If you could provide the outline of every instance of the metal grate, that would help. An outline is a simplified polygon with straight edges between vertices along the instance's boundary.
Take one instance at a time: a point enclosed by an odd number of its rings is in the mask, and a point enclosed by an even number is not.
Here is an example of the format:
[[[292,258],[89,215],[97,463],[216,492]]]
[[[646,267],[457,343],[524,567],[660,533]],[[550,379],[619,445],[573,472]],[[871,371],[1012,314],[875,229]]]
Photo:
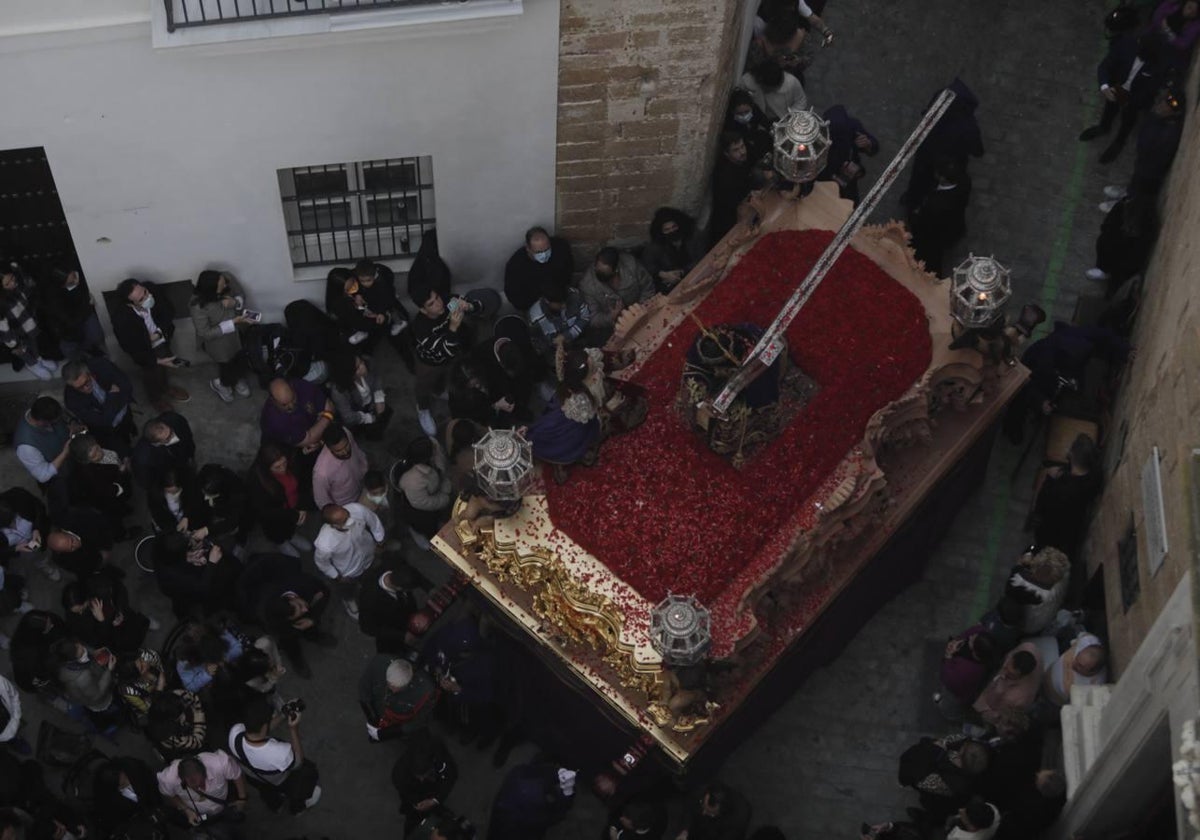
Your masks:
[[[426,156],[281,169],[278,176],[291,256],[294,267],[336,264],[363,258],[388,259],[406,256],[419,248],[422,234],[435,226],[432,159]]]
[[[353,12],[357,10],[374,10],[384,8],[429,5],[435,4],[435,0],[163,0],[166,14],[167,30],[173,33],[176,29],[216,24],[244,22],[326,13]]]

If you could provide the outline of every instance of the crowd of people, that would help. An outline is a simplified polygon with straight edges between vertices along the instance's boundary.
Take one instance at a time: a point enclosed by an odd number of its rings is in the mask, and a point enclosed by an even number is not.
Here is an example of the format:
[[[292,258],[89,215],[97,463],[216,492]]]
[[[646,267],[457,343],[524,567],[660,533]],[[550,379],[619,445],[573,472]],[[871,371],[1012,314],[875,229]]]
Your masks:
[[[368,260],[329,271],[323,309],[303,300],[288,305],[284,324],[266,323],[246,302],[253,291],[225,270],[200,272],[188,307],[199,349],[216,367],[207,387],[225,404],[266,392],[259,416],[261,443],[251,462],[232,467],[199,450],[173,371],[192,365],[173,344],[176,313],[169,290],[133,277],[118,284],[110,322],[124,360],[111,358],[93,297],[78,269],[28,278],[15,263],[0,268],[0,343],[14,367],[62,384],[61,398],[40,395],[17,422],[12,446],[40,493],[16,485],[0,493],[0,616],[12,616],[0,643],[10,651],[12,675],[0,679],[0,833],[42,838],[164,837],[171,826],[205,837],[241,837],[250,785],[272,811],[303,812],[321,800],[320,774],[301,737],[304,703],[283,698],[278,682],[286,673],[311,678],[310,647],[338,645],[322,617],[334,600],[376,647],[356,688],[368,739],[404,742],[392,774],[407,837],[458,840],[474,832],[450,805],[459,770],[439,733],[444,725],[503,760],[513,743],[503,648],[470,613],[426,632],[401,539],[426,549],[461,499],[470,518],[499,511],[474,484],[472,446],[491,428],[522,428],[558,483],[598,460],[603,441],[640,423],[646,408],[639,390],[608,375],[631,360],[603,349],[627,308],[673,289],[737,220],[748,192],[778,181],[770,165],[772,123],[810,105],[803,83],[814,45],[833,42],[819,2],[763,0],[740,86],[731,93],[713,180],[709,224],[668,206],[653,214],[646,243],[632,251],[603,246],[578,274],[571,242],[532,226],[504,266],[503,290],[452,291],[451,274],[429,233],[402,289],[389,266]],[[1082,435],[1040,488],[1031,520],[1035,542],[1015,563],[999,604],[946,644],[933,699],[955,732],[923,739],[902,755],[898,780],[921,795],[907,820],[863,826],[864,837],[909,840],[1031,838],[1053,821],[1066,798],[1062,773],[1043,764],[1042,741],[1073,688],[1106,680],[1106,649],[1079,609],[1080,548],[1089,506],[1101,488],[1096,442]],[[1119,128],[1101,160],[1115,159],[1140,119],[1134,175],[1127,187],[1109,187],[1093,278],[1113,292],[1144,268],[1155,233],[1154,204],[1178,142],[1184,104],[1177,82],[1200,30],[1198,0],[1164,0],[1146,26],[1133,26],[1124,11],[1107,20],[1112,41],[1099,73],[1104,111],[1084,142]],[[984,153],[973,92],[955,80],[956,103],[921,147],[904,197],[917,257],[938,274],[945,254],[965,233],[969,159]],[[22,696],[56,707],[93,735],[135,729],[151,744],[160,766],[126,754],[93,761],[91,809],[82,813],[51,792],[20,726]],[[537,838],[562,817],[575,795],[575,771],[547,758],[511,769],[492,803],[489,837]],[[1118,334],[1062,325],[1025,354],[1034,375],[1013,422],[1052,407],[1069,368],[1102,353],[1124,360],[1132,350]],[[879,140],[842,104],[824,109],[833,144],[822,179],[857,204],[865,159],[879,153]],[[734,788],[713,781],[691,799],[678,840],[742,840],[750,829],[751,803]],[[665,793],[643,792],[615,799],[603,834],[609,840],[662,838],[669,824]],[[152,572],[174,627],[158,649],[146,642],[160,621],[132,601],[113,547],[136,541],[137,564]],[[411,377],[415,406],[396,406],[383,385],[390,352]],[[60,585],[60,604],[33,604],[27,597],[31,573]],[[422,434],[397,440],[399,416],[414,416]],[[135,368],[151,412],[143,417],[131,375]],[[391,465],[371,454],[386,443],[399,457]],[[768,826],[750,835],[757,840],[783,836]]]

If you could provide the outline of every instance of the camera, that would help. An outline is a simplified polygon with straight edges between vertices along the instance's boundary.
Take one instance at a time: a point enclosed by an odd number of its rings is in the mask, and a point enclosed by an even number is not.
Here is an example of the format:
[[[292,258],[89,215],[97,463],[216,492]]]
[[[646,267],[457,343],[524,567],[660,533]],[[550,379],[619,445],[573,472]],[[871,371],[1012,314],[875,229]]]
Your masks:
[[[281,714],[286,718],[291,718],[298,714],[304,712],[306,708],[306,704],[303,698],[295,698],[284,703],[280,709]]]

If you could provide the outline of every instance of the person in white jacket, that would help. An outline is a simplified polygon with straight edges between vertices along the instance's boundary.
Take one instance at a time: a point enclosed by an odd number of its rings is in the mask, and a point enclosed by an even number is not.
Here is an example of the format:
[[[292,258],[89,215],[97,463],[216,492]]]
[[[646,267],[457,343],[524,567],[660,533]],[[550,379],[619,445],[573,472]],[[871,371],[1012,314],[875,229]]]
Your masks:
[[[961,809],[950,825],[946,836],[948,840],[992,840],[1000,826],[1001,816],[997,808],[979,797],[974,797]]]
[[[0,675],[0,703],[3,707],[0,717],[0,743],[9,746],[24,755],[30,754],[32,749],[29,743],[18,734],[21,721],[21,705],[18,691],[11,681]]]
[[[347,613],[357,622],[358,612],[357,594],[360,576],[372,565],[385,539],[385,530],[378,516],[362,504],[352,502],[344,505],[328,504],[322,507],[323,525],[314,543],[314,561],[319,571],[331,580],[338,590]]]

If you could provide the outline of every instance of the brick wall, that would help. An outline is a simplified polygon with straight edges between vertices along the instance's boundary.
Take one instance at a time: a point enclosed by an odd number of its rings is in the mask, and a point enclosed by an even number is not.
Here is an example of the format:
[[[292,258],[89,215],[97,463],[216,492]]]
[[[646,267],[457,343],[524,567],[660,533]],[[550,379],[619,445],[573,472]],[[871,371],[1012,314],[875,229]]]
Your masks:
[[[1118,669],[1127,664],[1184,573],[1195,564],[1193,536],[1191,449],[1200,446],[1200,300],[1195,300],[1200,283],[1200,129],[1200,116],[1194,107],[1198,87],[1193,73],[1182,145],[1177,156],[1163,206],[1163,229],[1148,271],[1144,298],[1134,339],[1138,355],[1129,369],[1110,432],[1109,450],[1120,446],[1122,423],[1128,426],[1123,455],[1107,486],[1090,532],[1089,567],[1105,566],[1105,590],[1114,661]],[[1146,527],[1141,494],[1141,470],[1155,445],[1162,453],[1161,470],[1169,549],[1164,565],[1151,577],[1147,565]],[[1127,612],[1123,611],[1116,546],[1132,514],[1138,533],[1140,596]]]
[[[561,0],[557,160],[557,232],[573,242],[580,265],[605,243],[633,244],[644,239],[654,209],[667,203],[697,215],[704,199],[715,140],[739,56],[745,0]]]

